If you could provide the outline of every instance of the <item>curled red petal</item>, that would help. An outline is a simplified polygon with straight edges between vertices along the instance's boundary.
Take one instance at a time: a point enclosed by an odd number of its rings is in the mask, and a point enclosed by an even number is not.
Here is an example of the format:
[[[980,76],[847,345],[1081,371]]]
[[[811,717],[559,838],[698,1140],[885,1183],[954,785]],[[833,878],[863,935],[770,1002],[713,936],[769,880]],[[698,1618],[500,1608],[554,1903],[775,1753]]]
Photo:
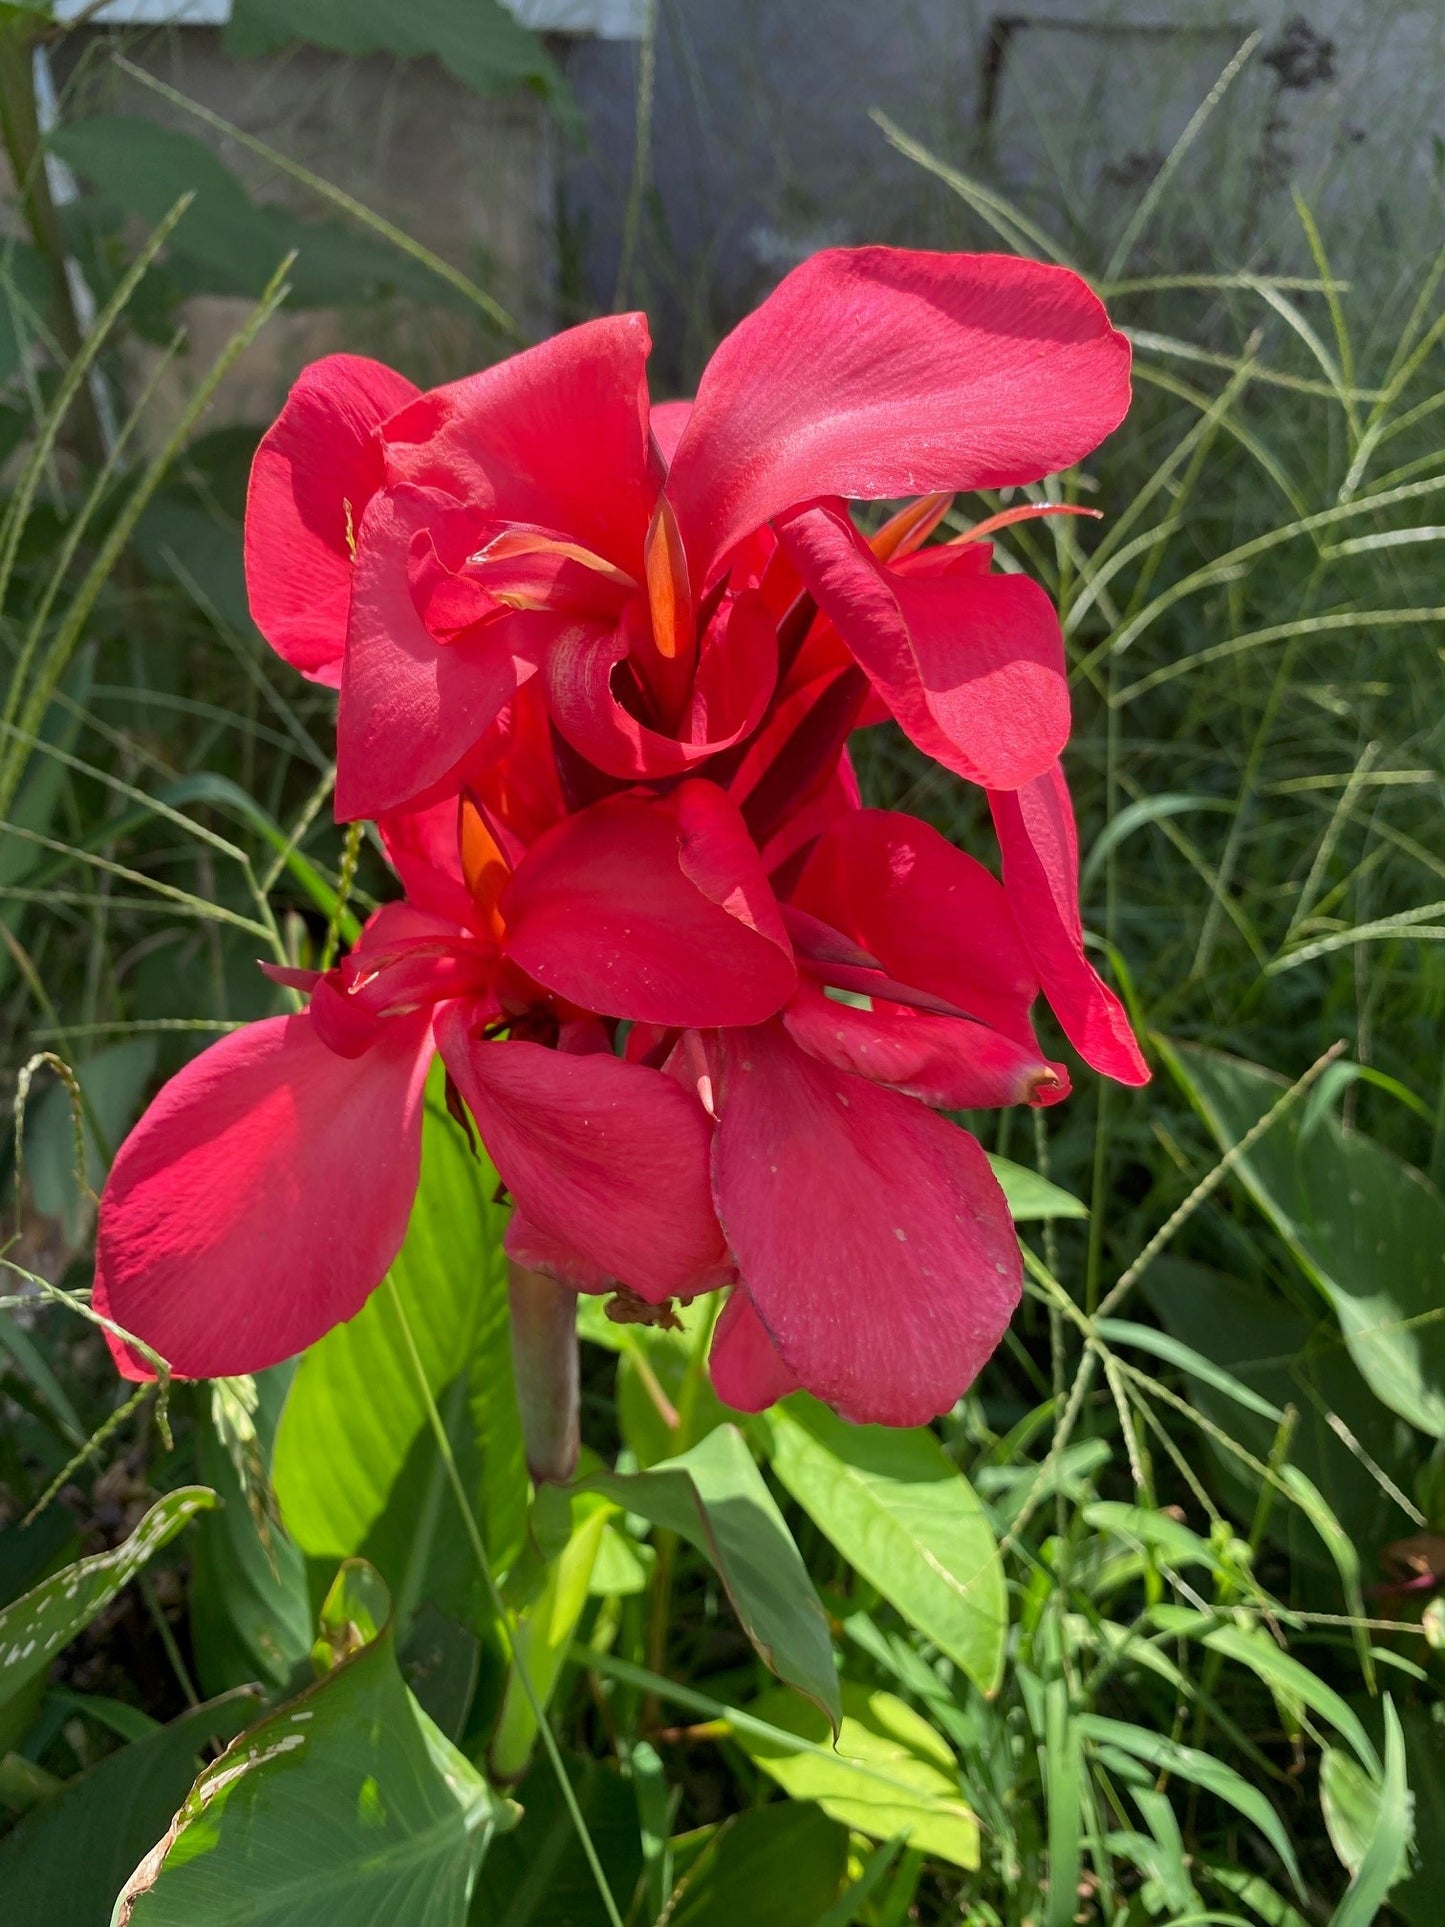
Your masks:
[[[1120,423],[1129,403],[1129,348],[1086,283],[1069,270],[1009,256],[922,252],[868,247],[820,251],[799,266],[724,340],[707,367],[668,475],[667,492],[684,532],[699,587],[736,542],[790,507],[827,495],[869,500],[1025,483],[1077,462]]]
[[[1078,842],[1071,802],[1062,769],[1056,764],[1047,773],[1013,793],[990,793],[989,799],[1003,857],[1004,888],[1048,1001],[1071,1043],[1094,1069],[1128,1086],[1147,1084],[1151,1075],[1125,1010],[1086,958],[1078,888]]]
[[[816,507],[780,525],[781,536],[814,597],[901,726],[919,748],[951,771],[985,787],[1012,788],[1035,777],[1055,760],[1069,737],[1070,706],[1062,638],[1056,614],[1044,591],[1024,576],[988,575],[968,566],[944,571],[891,569],[878,562],[844,512]]]
[[[182,1376],[199,1378],[250,1373],[286,1359],[358,1311],[396,1256],[404,1237],[418,1179],[422,1091],[432,1048],[429,1016],[421,1014],[386,1025],[373,1048],[354,1058],[338,1056],[322,1042],[308,1013],[254,1023],[219,1040],[169,1081],[120,1148],[103,1193],[98,1222],[94,1306],[150,1346]],[[116,1361],[131,1378],[154,1375],[143,1357],[112,1339]]]
[[[337,354],[309,365],[294,384],[279,416],[259,444],[249,480],[244,539],[248,597],[256,625],[275,651],[310,679],[335,687],[339,683],[346,636],[354,535],[368,503],[385,478],[377,427],[419,393],[413,384],[384,365],[362,357]]]
[[[445,504],[423,491],[398,489],[375,497],[363,520],[354,572],[349,631],[338,718],[337,817],[377,817],[424,802],[438,794],[515,692],[534,672],[556,619],[513,612],[465,638],[440,643],[426,628],[416,608],[409,580],[410,541]]]
[[[784,1362],[805,1387],[853,1420],[911,1427],[950,1410],[998,1345],[1021,1292],[1021,1259],[1003,1195],[977,1142],[917,1101],[824,1065],[795,1047],[777,1024],[721,1034],[713,1193],[742,1283]]]
[[[646,363],[650,342],[645,316],[635,313],[603,318],[574,327],[476,374],[424,394],[387,424],[385,453],[389,480],[442,490],[495,520],[529,524],[560,532],[639,579],[642,542],[655,505],[656,484],[650,465]]]
[[[697,1280],[715,1280],[726,1254],[710,1198],[707,1170],[712,1124],[697,1099],[660,1071],[601,1054],[575,1055],[520,1041],[484,1042],[475,1037],[465,1005],[450,1005],[437,1018],[437,1043],[492,1159],[523,1216],[552,1249],[573,1253],[599,1276],[612,1276],[652,1301],[699,1288]]]
[[[739,743],[757,727],[772,693],[777,671],[776,631],[760,596],[748,593],[733,600],[724,618],[711,627],[701,646],[690,699],[677,734],[645,724],[618,696],[615,684],[632,644],[626,625],[609,628],[578,624],[566,630],[548,652],[545,669],[548,704],[560,733],[589,761],[607,774],[628,780],[680,775]]]
[[[1062,1101],[1070,1087],[1066,1069],[1045,1059],[1036,1044],[1031,1048],[985,1024],[877,1000],[866,1010],[832,998],[817,986],[803,979],[782,1018],[793,1041],[820,1061],[900,1091],[940,1109],[996,1108],[1025,1103],[1037,1107]]]
[[[821,836],[793,893],[793,905],[853,940],[880,963],[893,982],[926,992],[1036,1050],[1027,1012],[1039,988],[1035,966],[1021,936],[1004,887],[979,862],[954,847],[931,826],[900,812],[853,810],[838,814]],[[816,974],[830,981],[826,959]]]

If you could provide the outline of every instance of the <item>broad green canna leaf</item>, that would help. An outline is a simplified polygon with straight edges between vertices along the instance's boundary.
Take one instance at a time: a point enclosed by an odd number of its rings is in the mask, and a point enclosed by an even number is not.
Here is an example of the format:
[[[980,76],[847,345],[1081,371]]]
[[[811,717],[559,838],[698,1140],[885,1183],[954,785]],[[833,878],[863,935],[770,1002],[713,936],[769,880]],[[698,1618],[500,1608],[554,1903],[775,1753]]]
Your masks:
[[[737,1427],[724,1423],[686,1453],[637,1475],[597,1474],[587,1481],[587,1488],[605,1493],[622,1507],[688,1539],[713,1562],[741,1624],[765,1664],[822,1710],[826,1723],[837,1724],[838,1686],[827,1623],[811,1580],[784,1521]]]
[[[84,1558],[52,1575],[0,1611],[0,1707],[20,1693],[34,1679],[44,1674],[57,1653],[101,1612],[119,1592],[197,1514],[217,1504],[214,1492],[194,1485],[169,1493],[149,1510],[129,1538],[110,1551]]]
[[[474,1624],[486,1616],[471,1555],[460,1532],[392,1293],[400,1300],[496,1566],[506,1567],[519,1549],[525,1525],[527,1483],[509,1349],[504,1255],[500,1243],[506,1213],[492,1201],[496,1175],[471,1155],[461,1131],[444,1112],[439,1078],[428,1094],[423,1133],[422,1176],[404,1247],[389,1277],[357,1316],[310,1348],[299,1364],[278,1426],[272,1476],[287,1530],[310,1559],[330,1562],[361,1555],[376,1565],[393,1589],[399,1626],[424,1599]]]
[[[825,1752],[830,1734],[824,1717],[796,1695],[776,1688],[744,1710],[778,1731],[766,1739],[753,1724],[737,1726],[734,1737],[754,1761],[795,1800],[815,1800],[831,1818],[880,1842],[903,1835],[911,1846],[967,1870],[979,1865],[979,1824],[959,1788],[957,1763],[950,1749],[929,1724],[896,1696],[846,1681],[842,1685],[843,1716],[834,1752]],[[808,1750],[791,1750],[781,1735],[796,1734]]]
[[[806,1395],[796,1395],[772,1410],[758,1428],[770,1439],[770,1458],[778,1478],[845,1559],[986,1693],[995,1690],[1001,1677],[1008,1613],[1003,1573],[992,1530],[982,1505],[930,1431],[850,1425]]]
[[[323,1608],[318,1655],[325,1670],[315,1684],[250,1729],[202,1773],[167,1833],[135,1870],[116,1904],[111,1927],[195,1927],[198,1922],[229,1922],[238,1927],[387,1927],[463,1927],[480,1861],[496,1829],[511,1823],[513,1812],[415,1704],[395,1664],[389,1593],[375,1570],[356,1560],[343,1567]]]
[[[0,1888],[8,1921],[44,1921],[47,1927],[93,1927],[104,1919],[131,1869],[166,1827],[188,1791],[211,1742],[228,1742],[258,1714],[261,1696],[257,1688],[242,1688],[199,1706],[112,1753],[38,1805],[0,1843]]]

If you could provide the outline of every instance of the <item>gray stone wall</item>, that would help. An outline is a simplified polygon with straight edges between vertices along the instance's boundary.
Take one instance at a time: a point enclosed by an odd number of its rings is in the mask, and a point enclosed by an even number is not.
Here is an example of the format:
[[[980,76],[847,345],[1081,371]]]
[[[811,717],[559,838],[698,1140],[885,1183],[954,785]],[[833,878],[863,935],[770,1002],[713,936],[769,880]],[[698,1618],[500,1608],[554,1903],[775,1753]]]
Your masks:
[[[986,231],[949,192],[892,149],[869,115],[880,110],[940,157],[993,184],[1092,266],[1105,259],[1139,197],[1236,51],[1256,31],[1261,43],[1185,160],[1134,256],[1135,271],[1307,265],[1290,192],[1297,185],[1318,212],[1347,272],[1385,277],[1443,243],[1440,154],[1445,137],[1445,0],[956,0],[788,0],[659,0],[649,194],[627,275],[632,295],[664,309],[677,379],[692,373],[717,329],[792,260],[820,243],[888,239],[935,245],[986,244]],[[626,198],[633,162],[637,48],[583,41],[569,49],[566,68],[589,121],[589,151],[564,157],[562,187],[577,280],[589,295],[611,298],[623,259]]]

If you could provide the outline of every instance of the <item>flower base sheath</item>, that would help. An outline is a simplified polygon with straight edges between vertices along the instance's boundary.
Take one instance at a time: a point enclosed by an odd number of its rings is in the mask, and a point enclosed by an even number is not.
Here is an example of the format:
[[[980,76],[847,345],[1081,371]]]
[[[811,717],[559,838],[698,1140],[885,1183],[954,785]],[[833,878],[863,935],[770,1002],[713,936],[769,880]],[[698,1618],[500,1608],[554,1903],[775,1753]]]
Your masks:
[[[802,1386],[854,1420],[913,1426],[950,1409],[998,1345],[1021,1292],[1020,1254],[1001,1192],[977,1141],[944,1113],[1064,1100],[1070,1072],[1043,1052],[1033,1022],[1040,993],[1083,1062],[1126,1084],[1149,1075],[1126,1014],[1085,956],[1075,825],[1061,763],[1071,717],[1059,621],[1036,583],[992,568],[992,530],[1059,504],[1022,504],[973,527],[950,520],[956,493],[1026,486],[1082,459],[1124,417],[1129,350],[1086,285],[1066,270],[1017,259],[863,248],[814,255],[722,342],[690,403],[651,403],[643,315],[591,321],[467,379],[424,393],[379,363],[338,354],[306,369],[256,455],[246,513],[246,576],[257,627],[288,664],[338,691],[337,816],[374,821],[399,889],[334,969],[265,966],[305,1007],[228,1034],[170,1080],[120,1150],[101,1201],[94,1300],[123,1373],[147,1376],[145,1347],[186,1377],[251,1372],[295,1353],[359,1310],[401,1248],[418,1179],[424,1084],[439,1052],[454,1112],[474,1128],[508,1192],[523,1378],[568,1352],[564,1292],[623,1292],[634,1307],[726,1290],[710,1365],[721,1398],[753,1411]],[[907,815],[863,808],[846,749],[850,732],[892,718],[922,755],[988,796],[1001,874]],[[537,1476],[564,1475],[575,1449],[570,1406],[549,1383],[532,1394]],[[866,535],[850,503],[905,502]],[[547,1344],[527,1340],[541,1304]]]

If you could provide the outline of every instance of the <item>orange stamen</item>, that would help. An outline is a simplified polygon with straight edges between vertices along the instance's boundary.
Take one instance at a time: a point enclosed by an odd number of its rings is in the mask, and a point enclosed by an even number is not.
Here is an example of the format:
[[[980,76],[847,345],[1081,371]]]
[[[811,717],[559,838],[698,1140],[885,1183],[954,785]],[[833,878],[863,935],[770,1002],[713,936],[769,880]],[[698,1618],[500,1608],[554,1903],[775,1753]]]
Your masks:
[[[510,867],[476,800],[470,792],[463,791],[459,803],[459,848],[464,881],[480,915],[481,927],[500,943],[505,933],[505,924],[497,907],[500,894],[511,873]]]
[[[517,572],[517,581],[511,581],[505,563],[540,555],[574,563],[621,590],[635,590],[638,585],[630,574],[578,543],[536,527],[518,526],[501,531],[468,559],[469,566],[488,569],[496,579],[483,579],[497,602],[519,611],[550,607],[551,596],[528,580],[526,571]]]
[[[659,653],[670,661],[685,661],[691,651],[693,636],[693,617],[687,559],[676,519],[665,496],[661,496],[645,539],[644,554],[649,604],[654,640]]]
[[[869,541],[869,546],[879,561],[886,562],[893,558],[911,553],[922,545],[943,519],[954,499],[952,493],[937,493],[922,497],[906,506],[888,519]]]
[[[988,537],[995,531],[1018,522],[1055,514],[1075,515],[1095,519],[1102,519],[1102,511],[1084,506],[1048,503],[1038,504],[1028,503],[1005,510],[978,523],[961,535],[951,538],[949,546],[957,546]]]

